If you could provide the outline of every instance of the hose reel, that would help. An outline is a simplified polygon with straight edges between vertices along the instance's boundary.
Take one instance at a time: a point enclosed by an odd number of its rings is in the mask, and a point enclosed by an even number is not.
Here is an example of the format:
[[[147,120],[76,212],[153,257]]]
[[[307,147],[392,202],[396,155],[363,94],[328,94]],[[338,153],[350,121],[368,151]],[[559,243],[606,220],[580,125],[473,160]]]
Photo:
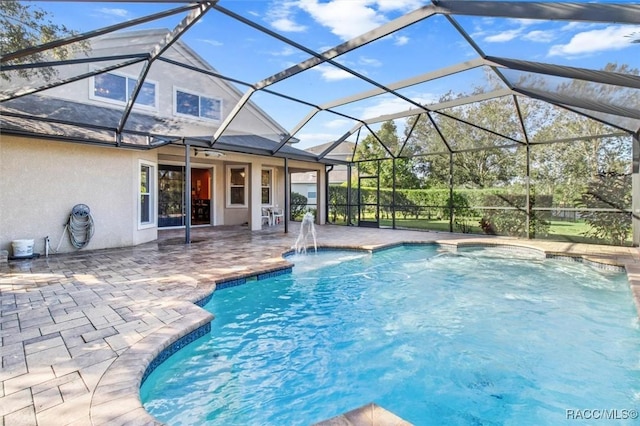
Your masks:
[[[72,209],[64,229],[63,234],[56,250],[56,252],[59,250],[65,231],[68,231],[71,244],[77,249],[84,248],[90,241],[94,233],[94,222],[89,207],[84,204],[77,204]]]

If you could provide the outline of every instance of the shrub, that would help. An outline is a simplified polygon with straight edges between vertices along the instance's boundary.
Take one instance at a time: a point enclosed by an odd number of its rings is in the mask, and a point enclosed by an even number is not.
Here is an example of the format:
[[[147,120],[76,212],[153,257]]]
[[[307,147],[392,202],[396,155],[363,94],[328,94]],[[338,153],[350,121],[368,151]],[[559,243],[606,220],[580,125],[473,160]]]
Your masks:
[[[526,200],[526,196],[521,194],[494,193],[486,195],[484,205],[494,207],[508,207],[503,209],[490,210],[486,211],[483,218],[484,225],[481,220],[481,226],[486,234],[488,229],[497,234],[522,237],[540,237],[549,235],[550,223],[547,219],[550,217],[550,212],[544,211],[531,211],[529,217],[529,230],[526,226],[527,221]],[[530,198],[531,205],[541,207],[551,207],[552,197],[548,196],[532,196]]]
[[[292,191],[291,197],[290,204],[291,215],[289,219],[295,221],[302,220],[302,218],[307,209],[307,197],[301,194]]]
[[[631,204],[631,176],[615,173],[601,173],[588,184],[586,191],[577,203],[578,207],[608,209],[610,211],[591,211],[581,212],[582,217],[592,228],[583,235],[604,240],[605,242],[616,245],[624,245],[631,232],[631,214],[624,209]]]

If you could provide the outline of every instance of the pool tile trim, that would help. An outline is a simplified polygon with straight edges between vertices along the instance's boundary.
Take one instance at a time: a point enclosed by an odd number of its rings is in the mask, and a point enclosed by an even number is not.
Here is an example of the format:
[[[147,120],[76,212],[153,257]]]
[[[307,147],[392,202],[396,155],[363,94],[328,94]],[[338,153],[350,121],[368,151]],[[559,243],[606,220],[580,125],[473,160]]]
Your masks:
[[[163,363],[180,350],[204,336],[210,333],[211,329],[211,322],[209,322],[179,338],[164,349],[152,360],[145,370],[142,376],[140,386],[142,386],[150,374]]]
[[[213,315],[189,302],[184,302],[179,306],[174,307],[183,313],[183,317],[171,324],[163,327],[132,346],[113,362],[101,379],[94,393],[91,405],[90,413],[92,424],[126,424],[135,419],[143,424],[162,424],[143,408],[139,392],[145,374],[149,375],[151,364],[155,369],[161,362],[155,360],[164,353],[167,357],[186,345],[186,340],[194,340],[195,336],[210,328]],[[133,393],[132,389],[138,390]]]

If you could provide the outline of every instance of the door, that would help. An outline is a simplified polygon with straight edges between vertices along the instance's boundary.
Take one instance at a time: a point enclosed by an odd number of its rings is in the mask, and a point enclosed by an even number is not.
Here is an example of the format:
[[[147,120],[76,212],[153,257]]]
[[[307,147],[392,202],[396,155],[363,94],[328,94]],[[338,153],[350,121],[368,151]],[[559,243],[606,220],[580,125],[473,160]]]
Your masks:
[[[191,193],[192,199],[192,225],[211,225],[212,199],[212,174],[211,169],[207,169],[191,168],[191,179],[192,189]]]
[[[184,166],[164,165],[159,165],[158,170],[158,227],[177,227],[185,225],[185,217],[184,212],[185,208],[184,195],[185,177]]]
[[[185,176],[185,167],[177,165],[159,165],[158,172],[158,181],[159,185],[158,196],[158,227],[180,227],[185,226],[186,219]],[[190,192],[191,200],[191,225],[212,225],[213,192],[212,185],[213,168],[191,168],[191,179],[192,187]]]
[[[358,226],[363,227],[379,227],[379,193],[378,176],[360,176],[358,179]]]

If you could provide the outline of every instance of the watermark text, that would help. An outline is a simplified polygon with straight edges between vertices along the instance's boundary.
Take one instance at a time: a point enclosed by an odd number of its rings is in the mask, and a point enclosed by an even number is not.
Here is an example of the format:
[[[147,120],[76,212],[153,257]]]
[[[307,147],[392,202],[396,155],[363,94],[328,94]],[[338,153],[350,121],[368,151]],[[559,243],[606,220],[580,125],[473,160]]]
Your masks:
[[[638,419],[638,411],[634,409],[566,409],[566,419],[571,420],[619,420]]]

